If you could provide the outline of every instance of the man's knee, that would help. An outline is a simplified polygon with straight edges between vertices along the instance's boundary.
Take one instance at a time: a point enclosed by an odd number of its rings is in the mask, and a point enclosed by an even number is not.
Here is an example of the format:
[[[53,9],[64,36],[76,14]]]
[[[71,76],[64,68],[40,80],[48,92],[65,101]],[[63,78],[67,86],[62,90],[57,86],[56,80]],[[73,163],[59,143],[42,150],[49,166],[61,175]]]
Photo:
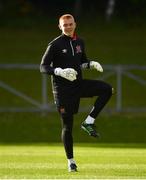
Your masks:
[[[71,132],[72,128],[70,126],[64,125],[62,128],[62,132],[64,133],[71,134]]]
[[[109,85],[106,90],[106,94],[109,94],[107,95],[112,96],[114,93],[114,88],[113,87]]]
[[[61,113],[62,125],[62,131],[67,132],[71,132],[72,131],[73,121],[73,115],[68,113],[63,113],[62,115]]]
[[[115,94],[115,91],[113,87],[112,88],[112,95]]]

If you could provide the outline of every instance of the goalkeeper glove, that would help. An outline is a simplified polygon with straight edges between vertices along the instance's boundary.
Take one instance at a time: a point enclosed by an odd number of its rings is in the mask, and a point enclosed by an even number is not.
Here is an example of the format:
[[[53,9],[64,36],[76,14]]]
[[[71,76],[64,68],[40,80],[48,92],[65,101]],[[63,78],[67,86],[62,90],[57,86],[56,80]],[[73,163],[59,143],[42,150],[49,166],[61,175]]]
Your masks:
[[[90,65],[89,63],[91,69],[95,69],[100,72],[103,72],[103,68],[102,67],[99,63],[94,61],[90,61]]]
[[[76,80],[77,71],[76,71],[72,68],[64,68],[66,69],[59,68],[55,68],[54,73],[56,76],[60,76],[70,81],[72,81]]]

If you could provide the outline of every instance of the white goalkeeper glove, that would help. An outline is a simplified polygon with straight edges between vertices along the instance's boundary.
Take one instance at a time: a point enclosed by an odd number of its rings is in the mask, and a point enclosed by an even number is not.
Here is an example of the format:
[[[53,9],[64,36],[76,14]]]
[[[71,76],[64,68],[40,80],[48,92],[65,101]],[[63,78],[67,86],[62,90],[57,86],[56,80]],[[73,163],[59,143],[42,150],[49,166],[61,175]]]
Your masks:
[[[90,67],[91,69],[95,69],[100,72],[103,72],[103,68],[102,67],[99,63],[94,61],[90,61]]]
[[[72,68],[64,68],[66,69],[59,68],[55,68],[54,73],[56,76],[60,76],[70,81],[72,81],[76,80],[77,72],[78,71],[76,71]]]

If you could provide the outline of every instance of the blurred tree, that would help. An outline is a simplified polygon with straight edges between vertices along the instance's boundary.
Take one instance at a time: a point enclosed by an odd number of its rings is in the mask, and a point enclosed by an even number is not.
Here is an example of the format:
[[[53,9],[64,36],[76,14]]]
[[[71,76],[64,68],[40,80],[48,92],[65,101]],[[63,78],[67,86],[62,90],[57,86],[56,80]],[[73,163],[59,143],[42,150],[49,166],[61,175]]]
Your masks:
[[[93,0],[92,1],[86,0],[11,0],[0,0],[0,11],[1,15],[11,16],[30,15],[54,16],[59,16],[64,13],[73,13],[75,16],[80,17],[91,16],[95,16],[95,15],[100,17],[102,16],[104,17],[106,11],[107,18],[111,18],[114,11],[114,15],[118,17],[123,17],[142,16],[146,16],[146,0]]]
[[[28,0],[18,0],[18,8],[19,6],[18,12],[19,14],[24,16],[29,14],[33,14],[32,13],[34,9],[32,3]]]
[[[114,12],[115,2],[115,0],[108,0],[107,7],[106,12],[105,10],[106,20],[109,22],[110,21],[112,16]]]
[[[1,0],[0,2],[0,13],[1,13],[3,8],[3,4]]]
[[[115,11],[116,9],[116,15],[119,17],[139,17],[146,16],[146,1],[144,0],[123,0],[121,1],[116,1],[116,6]]]
[[[74,13],[75,17],[79,17],[81,15],[82,7],[82,2],[83,4],[82,0],[75,0],[74,3]]]

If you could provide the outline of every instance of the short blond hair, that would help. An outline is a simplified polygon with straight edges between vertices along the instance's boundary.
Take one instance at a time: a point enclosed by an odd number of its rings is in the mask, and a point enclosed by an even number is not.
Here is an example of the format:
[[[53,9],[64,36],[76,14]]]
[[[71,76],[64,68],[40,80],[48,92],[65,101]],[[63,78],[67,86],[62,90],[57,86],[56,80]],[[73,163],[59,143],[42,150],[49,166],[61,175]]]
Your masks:
[[[73,19],[75,21],[74,17],[72,16],[74,15],[69,14],[65,14],[61,16],[60,15],[59,22],[60,25],[60,21],[64,19]]]

